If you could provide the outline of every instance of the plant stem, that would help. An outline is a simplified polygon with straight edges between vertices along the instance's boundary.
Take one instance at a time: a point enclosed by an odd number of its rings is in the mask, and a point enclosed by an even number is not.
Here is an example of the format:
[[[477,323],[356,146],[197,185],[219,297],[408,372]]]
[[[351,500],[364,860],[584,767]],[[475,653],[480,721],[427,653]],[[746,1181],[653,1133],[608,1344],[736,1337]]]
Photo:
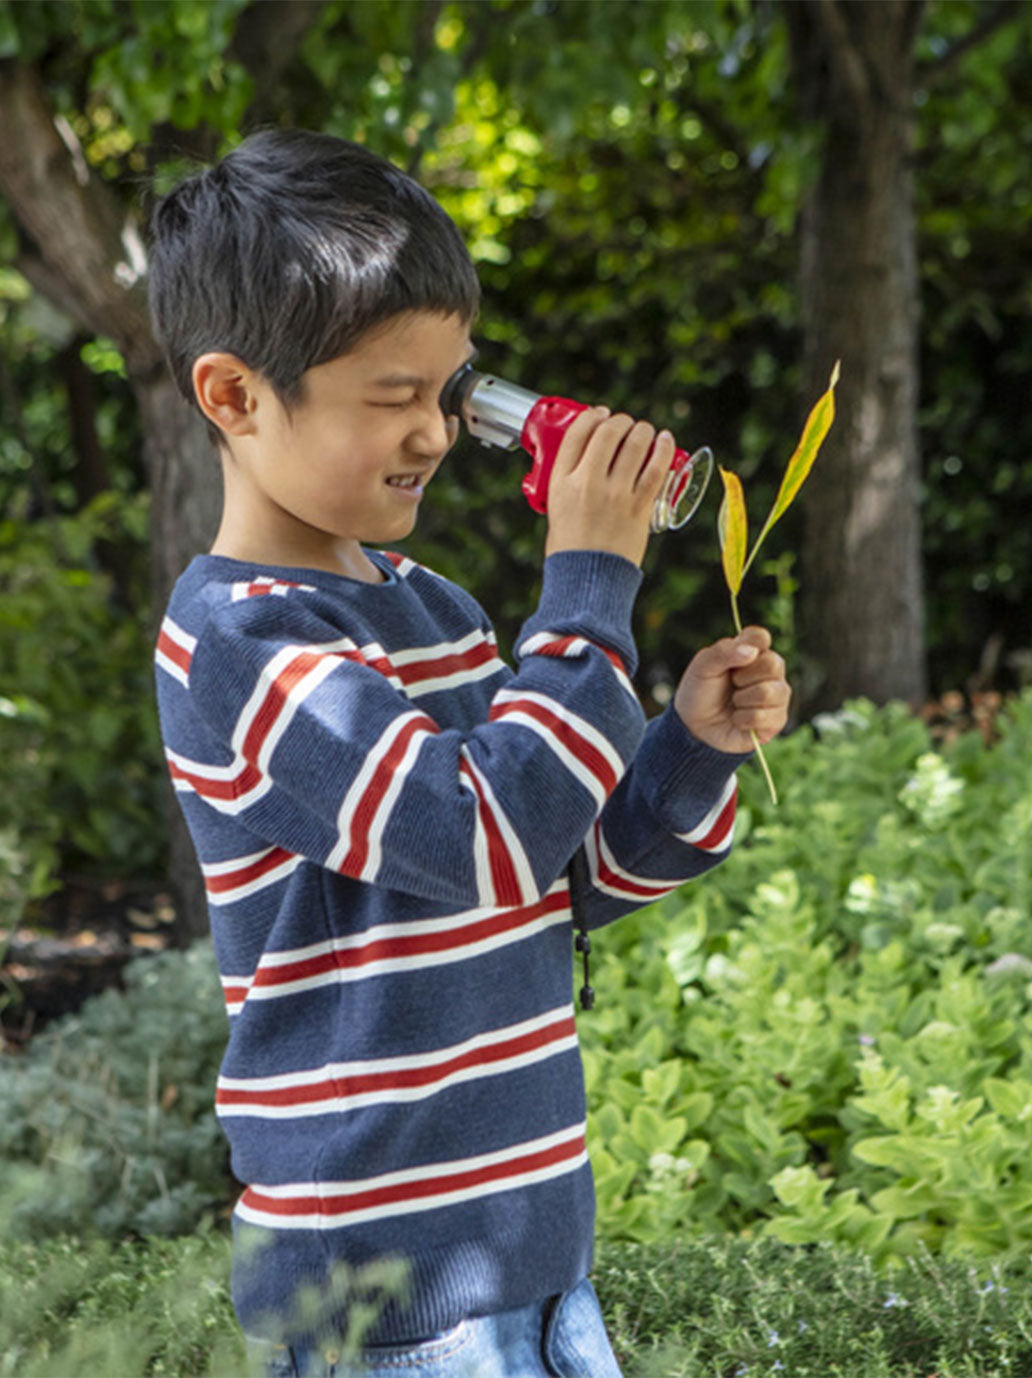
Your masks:
[[[767,784],[772,803],[776,806],[778,805],[778,797],[774,781],[760,743],[754,731],[750,731],[750,736]],[[730,596],[733,620],[737,635],[743,631],[738,605],[737,597],[734,591],[730,591]]]
[[[757,757],[763,771],[773,805],[777,807],[779,802],[775,784],[763,751],[754,731],[750,735],[754,745]]]

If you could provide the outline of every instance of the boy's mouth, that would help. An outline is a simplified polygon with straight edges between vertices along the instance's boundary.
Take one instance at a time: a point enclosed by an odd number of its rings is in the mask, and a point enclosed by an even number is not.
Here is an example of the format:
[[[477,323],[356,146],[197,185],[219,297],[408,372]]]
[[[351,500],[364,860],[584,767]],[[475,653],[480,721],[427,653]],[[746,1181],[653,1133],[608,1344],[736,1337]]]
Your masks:
[[[425,473],[409,473],[390,476],[386,481],[388,485],[415,494],[422,492],[424,483],[429,476]]]

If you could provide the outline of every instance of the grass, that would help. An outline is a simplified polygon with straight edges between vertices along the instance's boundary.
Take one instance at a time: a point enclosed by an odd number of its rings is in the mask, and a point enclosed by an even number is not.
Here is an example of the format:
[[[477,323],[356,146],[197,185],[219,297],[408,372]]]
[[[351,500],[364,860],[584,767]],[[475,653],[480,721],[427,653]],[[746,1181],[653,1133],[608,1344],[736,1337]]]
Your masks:
[[[824,1246],[797,1247],[716,1237],[660,1246],[602,1245],[593,1276],[626,1378],[1032,1378],[1032,1272],[1016,1265],[1006,1271],[924,1256],[888,1275],[877,1273],[865,1257]],[[0,1245],[0,1374],[7,1378],[245,1378],[249,1368],[228,1295],[229,1240],[220,1232],[192,1237],[117,1243],[60,1239],[37,1245]]]

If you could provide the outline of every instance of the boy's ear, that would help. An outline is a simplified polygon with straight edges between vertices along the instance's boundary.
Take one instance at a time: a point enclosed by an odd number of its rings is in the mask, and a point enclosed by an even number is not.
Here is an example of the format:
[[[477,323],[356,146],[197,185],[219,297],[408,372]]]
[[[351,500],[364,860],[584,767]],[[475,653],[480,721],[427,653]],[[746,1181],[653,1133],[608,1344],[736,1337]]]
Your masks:
[[[203,414],[224,434],[238,437],[253,434],[256,428],[255,412],[258,406],[259,376],[234,355],[222,352],[209,352],[199,357],[193,364],[192,381],[197,402]]]

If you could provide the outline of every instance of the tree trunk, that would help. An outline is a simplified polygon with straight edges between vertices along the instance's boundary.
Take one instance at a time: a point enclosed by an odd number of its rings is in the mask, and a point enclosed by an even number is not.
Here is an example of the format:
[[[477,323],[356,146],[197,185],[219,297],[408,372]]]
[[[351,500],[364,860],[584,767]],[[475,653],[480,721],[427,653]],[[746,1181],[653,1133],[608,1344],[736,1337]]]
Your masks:
[[[179,396],[151,331],[145,291],[146,253],[134,213],[125,209],[113,189],[92,174],[69,126],[55,116],[38,71],[16,59],[0,59],[0,192],[9,203],[25,244],[19,267],[35,288],[89,333],[111,336],[123,354],[142,415],[145,465],[151,492],[151,589],[155,618],[160,618],[176,578],[194,554],[208,547],[215,533],[220,502],[220,470],[203,422]],[[256,0],[240,16],[228,53],[252,74],[257,94],[244,122],[250,126],[268,121],[276,115],[283,81],[296,52],[327,0]],[[167,819],[170,848],[170,880],[176,907],[175,941],[182,943],[207,931],[205,891],[183,818],[169,785]],[[218,140],[212,130],[164,130],[177,151],[193,140],[202,152],[211,152]],[[162,143],[161,131],[155,131],[155,154]]]
[[[11,60],[0,61],[0,187],[17,220],[27,247],[19,265],[36,288],[92,334],[110,335],[123,353],[143,417],[145,462],[152,494],[152,591],[155,614],[159,618],[175,580],[193,554],[206,547],[214,533],[218,508],[218,467],[202,422],[178,395],[151,331],[144,290],[145,260],[131,216],[127,218],[113,192],[88,172],[84,160],[59,132],[43,86],[35,70]],[[208,931],[203,884],[181,814],[169,788],[170,877],[177,909],[176,941],[183,942]]]
[[[919,512],[920,459],[917,432],[919,307],[912,169],[913,46],[922,0],[881,0],[876,4],[834,0],[794,0],[784,6],[797,84],[805,115],[823,128],[824,142],[819,171],[802,216],[800,260],[800,291],[804,341],[804,394],[811,401],[825,388],[835,359],[843,361],[837,419],[803,494],[805,526],[799,626],[806,665],[800,697],[803,713],[839,705],[850,696],[918,703],[926,694],[923,590]]]

